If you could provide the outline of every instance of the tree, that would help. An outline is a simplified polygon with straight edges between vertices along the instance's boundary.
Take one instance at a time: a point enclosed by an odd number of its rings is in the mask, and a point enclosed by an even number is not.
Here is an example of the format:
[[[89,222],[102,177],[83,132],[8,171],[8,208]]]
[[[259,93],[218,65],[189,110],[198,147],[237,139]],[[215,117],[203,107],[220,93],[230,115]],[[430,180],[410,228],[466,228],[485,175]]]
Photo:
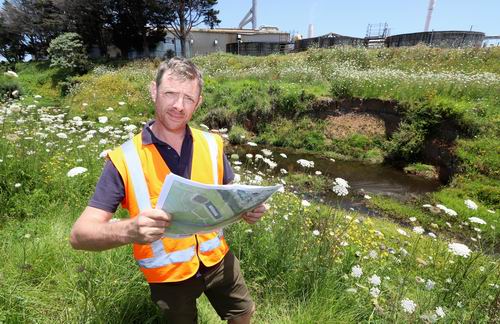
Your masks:
[[[7,30],[19,37],[25,48],[27,53],[31,54],[34,59],[46,56],[50,40],[65,30],[66,26],[64,23],[66,21],[64,15],[52,0],[16,0],[12,1],[5,1],[2,11],[3,23]]]
[[[99,48],[101,55],[106,55],[108,45],[111,45],[111,29],[110,25],[112,14],[110,5],[112,0],[60,0],[58,5],[65,14],[68,27],[67,31],[78,33],[81,37],[83,42],[89,51],[94,44]]]
[[[50,66],[54,66],[69,71],[71,74],[76,73],[81,73],[86,71],[88,66],[88,58],[86,53],[86,49],[79,35],[75,33],[65,33],[51,40],[48,52],[51,63]]]
[[[170,13],[168,17],[168,26],[176,37],[179,38],[181,45],[181,50],[182,56],[186,57],[186,44],[187,36],[190,32],[192,28],[203,23],[204,23],[213,28],[221,22],[218,18],[219,11],[212,8],[217,4],[217,0],[167,0],[166,4],[169,9]]]
[[[4,57],[9,63],[13,63],[21,61],[25,58],[26,52],[26,46],[22,39],[21,35],[15,33],[5,24],[5,19],[0,11],[0,55]]]

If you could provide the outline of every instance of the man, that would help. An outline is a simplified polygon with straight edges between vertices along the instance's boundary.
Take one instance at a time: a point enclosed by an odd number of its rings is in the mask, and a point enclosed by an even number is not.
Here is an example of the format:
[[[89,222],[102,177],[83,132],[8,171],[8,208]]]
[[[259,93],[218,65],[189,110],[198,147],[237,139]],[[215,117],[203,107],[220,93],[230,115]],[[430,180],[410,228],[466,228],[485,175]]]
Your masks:
[[[174,58],[167,62],[163,62],[158,69],[156,80],[151,83],[150,91],[155,107],[155,119],[146,124],[141,133],[110,153],[93,197],[73,227],[70,240],[72,246],[76,249],[99,251],[133,243],[134,257],[150,286],[152,299],[164,312],[169,323],[197,323],[196,299],[204,292],[220,317],[231,323],[249,323],[255,307],[241,274],[238,259],[230,252],[221,230],[215,232],[175,238],[162,237],[172,218],[162,210],[153,208],[156,204],[165,176],[171,172],[196,181],[212,184],[228,184],[234,176],[230,165],[223,153],[223,144],[220,136],[189,128],[187,124],[202,101],[201,95],[203,83],[201,73],[193,63],[185,59]],[[256,223],[267,209],[261,205],[242,216],[250,224]],[[130,219],[109,223],[120,202],[129,211]]]

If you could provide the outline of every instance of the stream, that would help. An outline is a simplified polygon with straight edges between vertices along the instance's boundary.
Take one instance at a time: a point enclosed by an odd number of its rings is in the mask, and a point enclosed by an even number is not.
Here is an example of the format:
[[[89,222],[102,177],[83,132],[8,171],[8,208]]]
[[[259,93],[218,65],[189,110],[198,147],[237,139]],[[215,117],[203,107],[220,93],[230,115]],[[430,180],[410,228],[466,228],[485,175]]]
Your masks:
[[[316,176],[315,172],[320,171],[322,176],[327,177],[332,185],[336,177],[344,178],[350,185],[348,197],[339,197],[330,190],[322,193],[303,193],[305,198],[319,199],[326,203],[372,215],[377,213],[366,207],[364,195],[376,194],[389,196],[402,201],[431,192],[438,190],[441,184],[438,180],[428,179],[419,176],[408,174],[401,170],[391,166],[382,164],[369,164],[357,161],[334,161],[319,154],[309,153],[299,153],[293,149],[274,147],[244,145],[226,147],[226,152],[229,156],[233,154],[239,154],[239,159],[245,168],[250,170],[254,169],[273,176],[282,177],[280,169],[285,169],[288,173],[301,172]],[[272,169],[260,159],[257,163],[255,157],[257,153],[277,163],[276,167]],[[298,159],[303,159],[314,162],[314,167],[306,168],[297,163]],[[273,153],[267,157],[261,150],[266,149]],[[249,152],[254,156],[250,161],[246,156]],[[286,154],[286,158],[280,155],[280,153]]]

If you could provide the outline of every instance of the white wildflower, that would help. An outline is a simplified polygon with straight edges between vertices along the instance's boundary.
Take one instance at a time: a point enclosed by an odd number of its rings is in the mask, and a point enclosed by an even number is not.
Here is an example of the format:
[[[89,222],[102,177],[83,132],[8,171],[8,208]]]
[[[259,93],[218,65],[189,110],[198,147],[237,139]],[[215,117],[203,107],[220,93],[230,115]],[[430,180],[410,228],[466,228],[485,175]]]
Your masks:
[[[309,168],[313,168],[314,166],[314,161],[309,161],[304,159],[300,159],[296,161],[298,162],[297,163],[301,165],[302,167]]]
[[[125,122],[129,122],[131,119],[128,117],[122,117],[120,120],[120,122],[125,123]]]
[[[429,231],[428,236],[434,239],[437,238],[436,234],[435,234],[431,232],[430,233]]]
[[[311,204],[306,200],[302,200],[301,203],[302,206],[305,207],[309,207]]]
[[[66,139],[69,137],[64,133],[57,133],[56,136],[61,139]]]
[[[315,170],[315,175],[320,175],[323,173],[321,171],[317,170],[316,172]]]
[[[378,298],[380,294],[380,289],[376,287],[372,287],[370,290],[370,295],[375,298]]]
[[[368,279],[369,283],[374,286],[379,286],[381,283],[381,278],[377,275],[375,274],[373,275],[369,278]]]
[[[73,177],[83,173],[87,172],[87,169],[83,167],[75,167],[68,171],[67,176],[69,177]]]
[[[428,290],[432,290],[435,286],[435,282],[429,279],[427,279],[425,286],[426,289]]]
[[[288,156],[284,153],[280,153],[280,156],[286,159],[287,157]]]
[[[363,197],[368,200],[372,199],[372,197],[368,195],[365,194]]]
[[[404,312],[411,314],[415,311],[417,304],[416,306],[415,302],[407,298],[406,298],[401,301],[401,305],[403,309]]]
[[[108,117],[104,116],[100,116],[99,118],[98,116],[98,122],[104,124],[108,122]]]
[[[9,77],[18,78],[18,74],[15,72],[10,70],[6,72],[3,74]]]
[[[416,217],[411,217],[408,219],[412,222],[415,222],[417,220]]]
[[[121,106],[125,105],[125,102],[121,101],[117,103],[119,104],[117,105]]]
[[[407,232],[402,229],[398,228],[397,231],[398,233],[404,236],[408,236]]]
[[[466,258],[470,255],[471,251],[466,245],[459,243],[450,243],[449,245],[448,243],[448,248],[449,252],[453,253],[454,255],[461,256],[465,258]]]
[[[287,170],[286,170],[282,168],[280,170],[281,175],[282,174],[287,174],[288,173]]]
[[[468,208],[473,210],[477,210],[478,209],[478,205],[473,201],[469,199],[465,200],[464,202],[467,207]]]
[[[241,182],[241,178],[240,174],[234,174],[234,180],[233,178],[234,183],[239,183]]]
[[[313,230],[312,234],[315,236],[319,236],[320,234],[319,230]]]
[[[350,288],[346,289],[346,292],[349,293],[354,293],[352,294],[357,293],[357,289],[355,288]]]
[[[124,126],[124,130],[128,132],[134,132],[137,128],[137,126],[132,124],[131,124]]]
[[[246,158],[251,159],[253,158],[253,154],[248,153],[244,156],[246,156]]]
[[[362,268],[358,265],[356,265],[352,267],[351,272],[351,276],[355,278],[357,278],[361,277],[363,273]]]
[[[256,145],[257,147],[257,144],[253,142],[247,142],[247,145],[255,147]]]
[[[470,217],[469,220],[471,223],[475,223],[484,225],[487,224],[483,219],[476,217]]]
[[[268,149],[262,149],[261,152],[266,156],[270,156],[272,155],[272,151],[271,151]]]
[[[436,307],[435,312],[437,316],[441,318],[445,317],[445,313],[442,307],[440,306],[438,307]]]
[[[21,187],[21,183],[16,183],[15,182],[14,187],[17,188]]]
[[[420,235],[424,233],[424,229],[420,226],[415,226],[414,228],[413,226],[413,231],[418,234]]]

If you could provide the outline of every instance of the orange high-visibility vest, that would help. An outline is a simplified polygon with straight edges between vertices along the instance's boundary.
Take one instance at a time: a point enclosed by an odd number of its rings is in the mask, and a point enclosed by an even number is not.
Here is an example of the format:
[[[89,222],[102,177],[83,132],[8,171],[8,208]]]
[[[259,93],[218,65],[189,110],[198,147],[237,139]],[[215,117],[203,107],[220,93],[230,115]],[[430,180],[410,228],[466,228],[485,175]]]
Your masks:
[[[221,229],[212,233],[192,235],[176,238],[165,237],[150,244],[133,244],[133,252],[136,260],[147,281],[151,283],[168,282],[178,282],[189,278],[196,274],[200,261],[207,267],[214,265],[222,260],[229,249]],[[109,156],[122,178],[125,186],[125,197],[121,205],[128,210],[131,218],[135,217],[144,209],[156,205],[165,177],[171,172],[164,161],[154,144],[142,145],[142,132],[111,152]],[[193,140],[193,150],[191,174],[191,180],[207,184],[222,184],[224,168],[223,163],[223,143],[220,136],[191,128]]]

